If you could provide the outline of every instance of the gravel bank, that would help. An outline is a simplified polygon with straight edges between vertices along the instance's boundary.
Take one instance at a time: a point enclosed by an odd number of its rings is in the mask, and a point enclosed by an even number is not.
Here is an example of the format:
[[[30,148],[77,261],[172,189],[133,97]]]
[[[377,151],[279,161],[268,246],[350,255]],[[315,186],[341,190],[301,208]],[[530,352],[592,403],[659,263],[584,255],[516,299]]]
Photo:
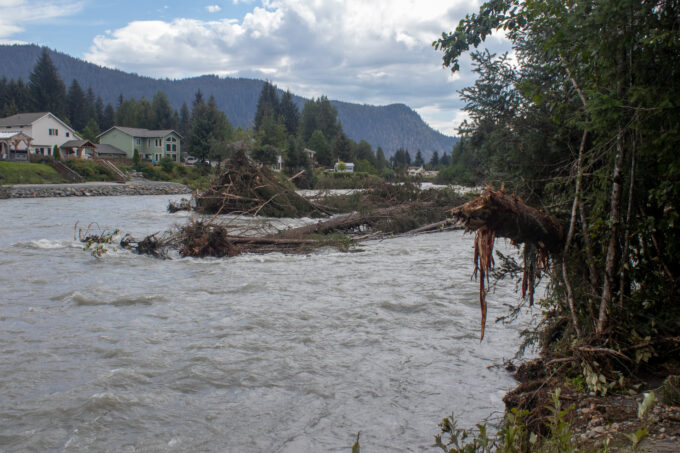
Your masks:
[[[0,186],[0,199],[15,198],[36,198],[82,196],[110,196],[133,195],[160,195],[187,194],[191,193],[191,188],[178,183],[141,180],[134,180],[124,183],[95,182],[75,184],[45,184]]]

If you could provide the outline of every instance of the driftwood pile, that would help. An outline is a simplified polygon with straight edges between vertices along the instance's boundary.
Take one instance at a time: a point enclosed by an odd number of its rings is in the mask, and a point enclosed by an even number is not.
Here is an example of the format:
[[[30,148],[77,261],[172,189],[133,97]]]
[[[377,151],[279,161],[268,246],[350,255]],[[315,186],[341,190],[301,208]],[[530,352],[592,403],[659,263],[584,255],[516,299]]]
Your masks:
[[[268,217],[288,217],[295,218],[308,216],[317,217],[327,214],[324,210],[296,193],[294,188],[288,187],[278,180],[269,168],[259,165],[248,158],[245,153],[239,152],[233,156],[212,183],[210,189],[203,193],[195,196],[196,211],[203,214],[233,214],[260,215]]]

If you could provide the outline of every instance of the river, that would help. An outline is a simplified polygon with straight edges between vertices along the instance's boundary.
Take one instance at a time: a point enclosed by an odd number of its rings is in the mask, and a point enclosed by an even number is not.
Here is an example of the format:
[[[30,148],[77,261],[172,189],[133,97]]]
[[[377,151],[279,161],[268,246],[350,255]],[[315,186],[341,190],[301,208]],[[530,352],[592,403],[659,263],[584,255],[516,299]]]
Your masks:
[[[358,431],[364,452],[430,451],[441,418],[455,411],[462,426],[470,426],[503,408],[502,395],[516,384],[502,367],[489,367],[513,356],[520,342],[518,333],[526,321],[508,327],[492,321],[506,312],[502,304],[518,302],[512,281],[504,283],[488,296],[490,307],[485,340],[480,344],[478,286],[472,279],[472,237],[456,231],[367,242],[352,254],[325,249],[308,255],[248,255],[225,259],[188,259],[160,260],[115,249],[96,259],[74,240],[74,226],[96,222],[100,228],[117,228],[138,236],[164,230],[185,218],[187,213],[168,214],[165,209],[172,196],[64,198],[0,200],[0,451],[126,451],[295,452],[349,451]]]

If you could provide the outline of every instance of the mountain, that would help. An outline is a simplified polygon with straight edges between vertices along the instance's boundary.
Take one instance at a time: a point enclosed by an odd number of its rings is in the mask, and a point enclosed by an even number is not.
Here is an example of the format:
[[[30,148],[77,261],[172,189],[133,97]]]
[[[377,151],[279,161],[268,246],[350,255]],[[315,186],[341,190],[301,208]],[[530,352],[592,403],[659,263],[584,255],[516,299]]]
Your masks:
[[[115,106],[121,93],[125,98],[146,98],[150,100],[158,90],[164,91],[177,111],[185,101],[190,107],[196,92],[199,88],[206,98],[213,95],[219,108],[224,112],[235,126],[251,127],[255,115],[257,101],[264,81],[244,78],[223,78],[211,75],[175,80],[153,78],[103,67],[77,59],[66,54],[50,50],[50,55],[67,88],[75,78],[84,89],[91,87],[97,96],[101,96],[105,104],[110,103]],[[413,156],[420,149],[427,160],[434,151],[449,153],[458,138],[444,135],[428,126],[416,112],[404,104],[395,104],[384,106],[363,105],[338,101],[330,101],[338,109],[338,118],[342,123],[345,133],[355,141],[366,140],[376,149],[380,145],[388,156],[399,148],[408,149]],[[0,45],[0,77],[27,80],[43,48],[36,45]],[[294,99],[300,110],[307,99],[294,95]]]

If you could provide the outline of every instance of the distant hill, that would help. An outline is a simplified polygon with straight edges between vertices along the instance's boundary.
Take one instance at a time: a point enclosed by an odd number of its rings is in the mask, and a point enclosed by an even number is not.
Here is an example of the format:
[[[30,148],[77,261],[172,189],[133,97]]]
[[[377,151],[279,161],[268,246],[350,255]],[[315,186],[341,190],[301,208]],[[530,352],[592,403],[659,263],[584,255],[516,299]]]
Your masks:
[[[179,109],[184,101],[190,107],[196,91],[200,89],[206,98],[213,95],[219,108],[224,112],[235,126],[251,126],[255,114],[257,101],[264,81],[244,78],[222,78],[211,75],[176,80],[152,78],[98,66],[55,51],[50,51],[50,55],[68,89],[74,77],[84,89],[91,87],[105,102],[115,106],[120,93],[127,98],[146,98],[150,100],[159,89],[166,93],[175,109]],[[450,152],[457,138],[444,135],[428,126],[416,112],[404,104],[394,104],[386,106],[363,105],[336,101],[330,101],[338,110],[338,117],[346,134],[357,142],[364,139],[375,148],[381,146],[388,156],[401,147],[409,150],[413,156],[419,148],[426,160],[435,152]],[[9,79],[21,78],[27,80],[43,48],[36,45],[0,45],[0,76]],[[295,101],[301,110],[306,99],[295,95]]]

